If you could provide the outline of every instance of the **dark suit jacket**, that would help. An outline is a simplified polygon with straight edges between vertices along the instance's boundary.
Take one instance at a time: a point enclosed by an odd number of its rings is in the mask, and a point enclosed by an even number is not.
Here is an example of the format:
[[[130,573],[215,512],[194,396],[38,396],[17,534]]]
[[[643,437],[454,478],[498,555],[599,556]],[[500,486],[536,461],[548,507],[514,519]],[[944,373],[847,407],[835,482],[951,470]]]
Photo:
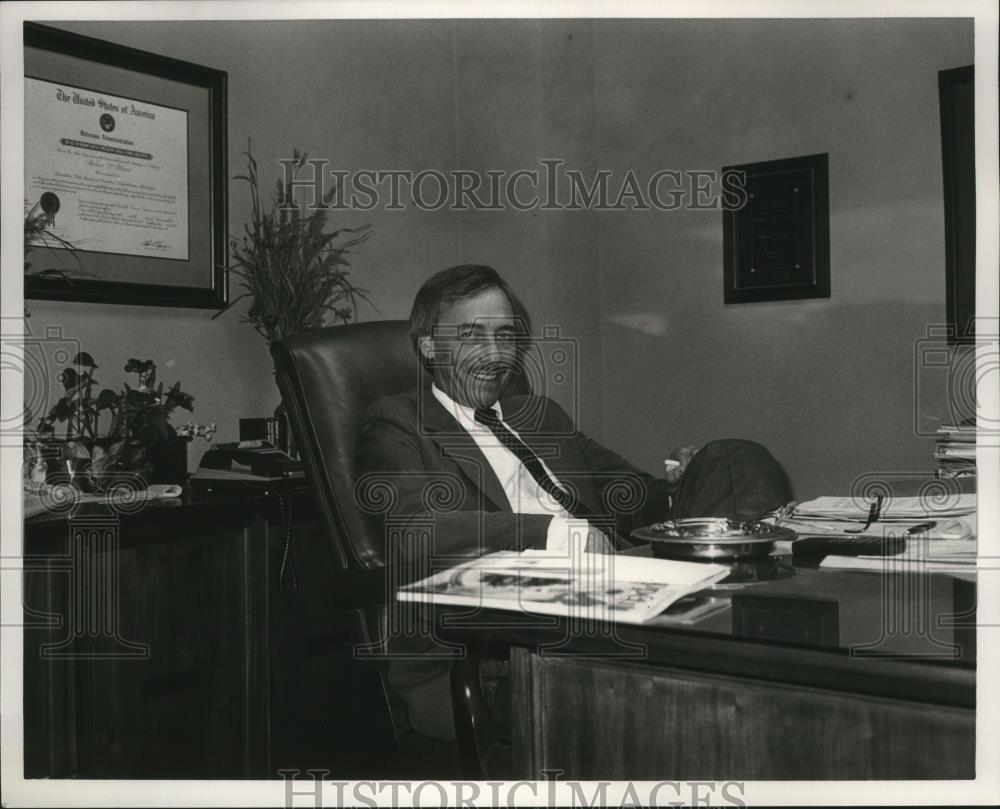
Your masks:
[[[514,514],[501,484],[473,439],[427,388],[378,400],[369,409],[359,435],[357,450],[359,492],[381,484],[392,495],[370,510],[385,531],[387,563],[396,567],[399,579],[418,580],[470,557],[494,551],[544,547],[551,516]],[[521,396],[501,399],[504,420],[518,432],[524,442],[542,458],[563,485],[575,487],[579,501],[595,516],[588,518],[610,535],[616,529],[626,537],[632,524],[644,525],[664,519],[667,509],[668,483],[643,472],[578,430],[563,409],[545,397]],[[411,724],[419,731],[444,738],[452,723],[447,671],[450,649],[436,641],[427,613],[401,602],[389,609],[389,684],[409,705]]]
[[[473,439],[446,410],[428,388],[378,400],[369,409],[357,446],[359,479],[383,479],[396,498],[384,519],[391,520],[396,533],[431,528],[434,557],[467,557],[495,551],[544,547],[550,516],[513,514],[503,487]],[[576,429],[568,415],[552,400],[531,395],[501,399],[504,419],[565,485],[573,487],[595,523],[610,532],[611,527],[627,534],[633,523],[648,524],[665,518],[669,485],[636,467]],[[405,542],[386,548],[390,561],[418,562],[427,551]]]

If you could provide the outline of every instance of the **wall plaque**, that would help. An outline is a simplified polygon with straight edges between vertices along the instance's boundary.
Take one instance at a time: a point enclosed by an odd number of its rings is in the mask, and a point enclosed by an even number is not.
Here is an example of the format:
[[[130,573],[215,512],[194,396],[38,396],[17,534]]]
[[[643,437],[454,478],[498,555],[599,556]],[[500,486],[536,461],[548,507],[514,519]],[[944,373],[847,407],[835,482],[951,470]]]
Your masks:
[[[724,235],[724,303],[735,303],[830,297],[829,245],[828,154],[819,154],[802,157],[725,167],[722,172],[743,172],[746,201],[740,208],[726,207],[723,213]]]

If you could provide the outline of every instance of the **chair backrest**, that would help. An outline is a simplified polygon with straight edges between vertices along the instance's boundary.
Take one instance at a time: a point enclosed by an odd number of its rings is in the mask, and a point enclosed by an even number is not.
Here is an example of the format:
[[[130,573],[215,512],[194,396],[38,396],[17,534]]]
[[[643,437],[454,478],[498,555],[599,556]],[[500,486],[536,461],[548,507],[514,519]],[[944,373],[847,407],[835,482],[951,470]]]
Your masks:
[[[356,474],[355,447],[357,436],[368,406],[377,399],[409,390],[418,384],[420,377],[419,363],[410,342],[406,320],[387,320],[322,328],[294,336],[271,346],[278,384],[317,503],[333,543],[340,573],[347,574],[380,568],[385,561],[384,538],[361,513],[355,501],[354,486]]]
[[[330,538],[341,580],[334,584],[357,638],[356,655],[382,660],[386,642],[385,540],[376,523],[362,514],[355,496],[355,445],[367,409],[376,399],[410,390],[423,381],[421,367],[410,342],[407,321],[397,320],[329,327],[303,333],[271,345],[277,380],[316,501]],[[460,676],[457,692],[470,695],[467,702],[456,701],[456,721],[460,738],[470,743],[470,751],[463,756],[467,777],[483,778],[480,738],[490,738],[489,721],[480,708],[478,674],[473,672],[466,683]],[[378,676],[396,739],[404,736],[409,724],[405,705],[389,690],[382,666]],[[523,393],[528,389],[519,378],[514,380],[513,388]],[[435,740],[423,738],[423,747]]]

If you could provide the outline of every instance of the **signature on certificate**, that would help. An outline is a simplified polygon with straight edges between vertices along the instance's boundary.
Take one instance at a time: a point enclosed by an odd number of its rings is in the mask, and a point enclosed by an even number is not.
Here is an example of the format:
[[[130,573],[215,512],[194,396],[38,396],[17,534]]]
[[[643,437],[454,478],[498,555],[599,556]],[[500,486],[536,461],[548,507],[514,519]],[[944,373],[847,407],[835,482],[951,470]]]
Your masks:
[[[142,246],[147,250],[152,251],[163,251],[168,249],[168,245],[165,241],[158,239],[147,239],[142,242]]]

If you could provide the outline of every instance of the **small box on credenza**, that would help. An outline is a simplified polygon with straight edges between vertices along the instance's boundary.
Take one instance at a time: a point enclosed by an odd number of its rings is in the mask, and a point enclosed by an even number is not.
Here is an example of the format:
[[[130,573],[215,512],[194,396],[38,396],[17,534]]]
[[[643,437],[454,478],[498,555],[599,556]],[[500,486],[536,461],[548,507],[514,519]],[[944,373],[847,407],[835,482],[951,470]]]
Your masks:
[[[287,416],[282,412],[277,416],[261,418],[240,418],[239,423],[239,441],[251,441],[260,440],[265,441],[295,459],[299,457]]]
[[[239,418],[239,441],[262,440],[273,443],[274,433],[274,417],[266,418]]]

